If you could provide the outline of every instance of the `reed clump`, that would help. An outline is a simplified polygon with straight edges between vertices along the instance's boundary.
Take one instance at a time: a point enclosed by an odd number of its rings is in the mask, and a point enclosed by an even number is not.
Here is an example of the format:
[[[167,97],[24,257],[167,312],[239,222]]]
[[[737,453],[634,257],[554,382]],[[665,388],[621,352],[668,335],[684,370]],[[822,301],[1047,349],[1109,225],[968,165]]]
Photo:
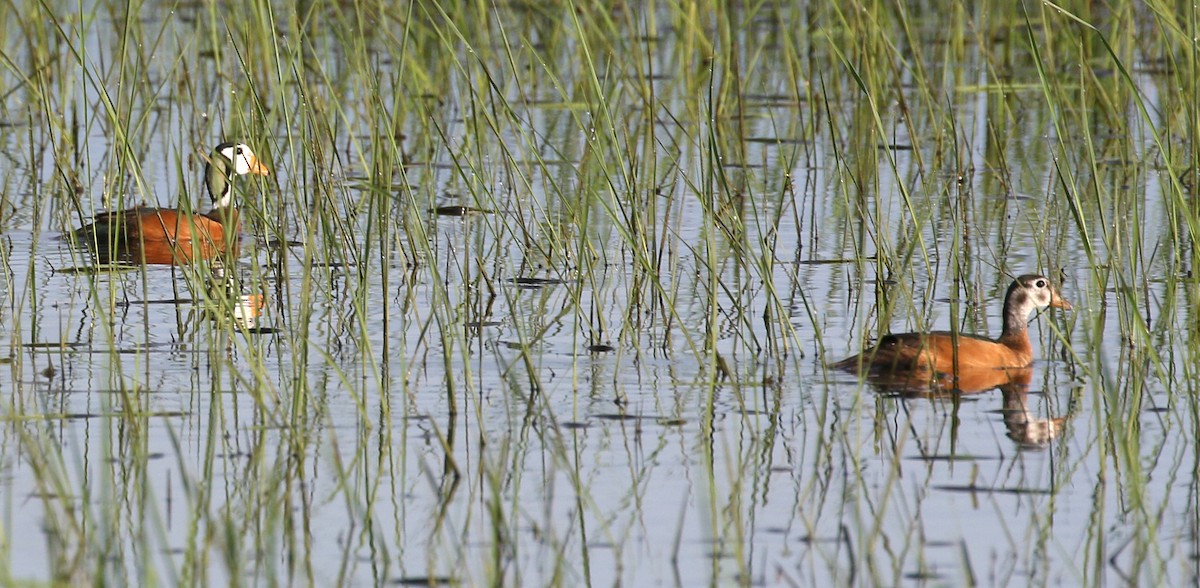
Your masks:
[[[11,582],[410,584],[761,583],[777,577],[796,584],[1001,583],[1178,583],[1195,575],[1178,555],[1195,543],[1194,506],[1174,486],[1194,488],[1197,423],[1196,233],[1195,9],[1160,2],[963,4],[703,3],[344,1],[80,5],[19,0],[0,7],[0,171],[0,332],[9,349],[0,353],[0,467],[9,489],[0,509],[0,579]],[[997,332],[996,296],[1014,275],[1047,273],[1076,304],[1073,314],[1040,317],[1031,329],[1038,355],[1025,393],[883,393],[824,367],[889,331]],[[100,211],[143,205],[201,211],[203,152],[225,138],[250,143],[274,173],[238,195],[245,242],[231,266],[101,267],[61,237]]]

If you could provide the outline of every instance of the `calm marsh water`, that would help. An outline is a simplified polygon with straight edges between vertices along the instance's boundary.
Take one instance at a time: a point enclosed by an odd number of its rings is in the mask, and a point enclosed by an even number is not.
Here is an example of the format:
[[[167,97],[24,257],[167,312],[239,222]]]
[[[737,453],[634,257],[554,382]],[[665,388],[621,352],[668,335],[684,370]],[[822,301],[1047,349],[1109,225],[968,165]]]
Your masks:
[[[94,578],[141,583],[576,585],[1184,584],[1198,581],[1196,285],[1184,219],[1152,129],[1131,102],[1114,108],[1118,122],[1071,127],[1043,91],[1025,39],[948,33],[935,13],[913,30],[936,59],[912,49],[878,61],[909,66],[848,72],[875,63],[858,54],[845,61],[852,26],[809,11],[774,8],[734,26],[680,23],[667,6],[621,16],[633,29],[580,65],[592,12],[512,6],[464,17],[459,38],[440,17],[418,10],[317,5],[318,28],[280,4],[273,10],[142,7],[134,45],[123,44],[123,13],[48,5],[7,24],[3,47],[11,63],[49,67],[54,79],[29,81],[4,69],[1,340],[6,341],[0,444],[0,578],[39,581]],[[246,242],[234,274],[266,302],[254,330],[238,329],[198,269],[97,270],[61,236],[97,210],[145,202],[167,207],[201,199],[202,154],[227,137],[244,137],[273,169],[270,180],[239,186]],[[1076,309],[1042,314],[1031,323],[1036,357],[1027,388],[926,396],[892,394],[823,367],[883,332],[932,328],[996,334],[1010,275],[1050,274]],[[1128,80],[1160,123],[1178,106],[1170,78],[1143,68]],[[437,215],[437,206],[470,206],[465,216]],[[1113,107],[1078,96],[1077,111]],[[723,48],[705,60],[701,38]]]

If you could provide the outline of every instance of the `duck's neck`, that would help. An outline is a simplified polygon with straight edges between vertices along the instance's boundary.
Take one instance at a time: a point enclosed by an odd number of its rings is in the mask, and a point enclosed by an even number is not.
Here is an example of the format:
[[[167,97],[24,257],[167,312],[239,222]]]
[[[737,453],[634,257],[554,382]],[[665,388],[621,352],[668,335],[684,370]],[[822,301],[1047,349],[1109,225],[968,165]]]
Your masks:
[[[222,153],[217,152],[212,154],[206,166],[205,174],[206,184],[210,197],[214,203],[214,212],[225,208],[232,209],[232,172],[231,163]]]
[[[1019,288],[1018,284],[1014,283],[1007,292],[1003,309],[1003,327],[1001,339],[1028,338],[1027,332],[1028,316],[1032,309],[1028,293]]]

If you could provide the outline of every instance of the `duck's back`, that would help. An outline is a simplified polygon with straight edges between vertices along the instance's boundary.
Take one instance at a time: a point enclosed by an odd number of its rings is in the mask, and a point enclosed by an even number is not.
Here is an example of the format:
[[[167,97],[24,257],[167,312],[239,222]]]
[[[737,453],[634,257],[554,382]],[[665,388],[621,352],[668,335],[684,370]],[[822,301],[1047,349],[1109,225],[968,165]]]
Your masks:
[[[885,334],[875,346],[859,355],[837,362],[834,367],[840,369],[857,370],[860,365],[875,371],[933,370],[939,372],[953,371],[956,365],[960,369],[993,369],[1025,367],[1032,362],[1032,353],[1028,340],[996,341],[986,338],[960,333],[956,335],[945,331],[926,333]]]

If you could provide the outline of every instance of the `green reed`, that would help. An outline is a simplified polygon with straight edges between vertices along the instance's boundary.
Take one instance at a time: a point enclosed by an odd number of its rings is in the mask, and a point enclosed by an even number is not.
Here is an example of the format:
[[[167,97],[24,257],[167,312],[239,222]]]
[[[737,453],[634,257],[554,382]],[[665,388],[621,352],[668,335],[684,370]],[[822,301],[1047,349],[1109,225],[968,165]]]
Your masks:
[[[237,414],[217,401],[204,418],[170,423],[178,482],[171,500],[187,503],[186,540],[175,557],[149,555],[172,534],[146,481],[152,406],[150,359],[120,355],[121,278],[105,273],[88,282],[87,301],[100,311],[95,333],[110,350],[112,394],[99,400],[110,465],[88,483],[46,426],[13,426],[46,498],[42,499],[61,581],[92,577],[189,583],[358,580],[362,551],[372,551],[379,582],[397,579],[396,523],[379,514],[419,490],[435,487],[441,511],[419,538],[434,543],[424,569],[402,573],[465,584],[582,583],[601,572],[591,541],[608,542],[614,560],[639,558],[636,524],[616,521],[581,449],[590,440],[569,427],[603,406],[621,418],[648,414],[700,424],[677,435],[702,464],[698,513],[681,511],[675,551],[696,539],[683,531],[694,515],[712,543],[711,577],[747,583],[770,571],[752,569],[757,490],[780,481],[766,473],[790,426],[821,431],[795,463],[796,515],[786,526],[815,535],[834,516],[846,516],[833,545],[815,544],[806,563],[841,583],[894,583],[931,558],[920,543],[894,544],[893,524],[920,534],[927,512],[904,510],[922,466],[903,466],[901,449],[925,441],[888,428],[899,405],[819,384],[822,360],[850,345],[826,338],[828,293],[804,284],[809,262],[838,263],[834,284],[869,333],[931,327],[947,303],[953,330],[988,332],[984,311],[1011,274],[1066,269],[1086,310],[1041,338],[1088,383],[1103,467],[1113,467],[1114,489],[1135,513],[1134,561],[1157,562],[1159,512],[1145,485],[1144,386],[1163,381],[1191,390],[1195,335],[1172,333],[1196,287],[1187,273],[1199,224],[1185,182],[1195,166],[1194,65],[1189,19],[1162,3],[1114,6],[1104,25],[1088,4],[951,6],[938,18],[888,2],[804,7],[648,4],[614,11],[611,3],[315,2],[289,6],[260,3],[180,5],[174,16],[147,6],[99,5],[88,15],[49,2],[23,5],[0,41],[11,53],[18,30],[30,63],[5,62],[6,81],[29,93],[30,169],[47,150],[55,158],[35,215],[64,232],[98,209],[129,206],[151,195],[145,177],[166,168],[183,183],[159,205],[197,207],[199,156],[219,138],[245,138],[273,169],[271,178],[240,190],[245,232],[256,241],[239,271],[268,294],[267,314],[285,327],[274,338],[249,336],[226,321],[207,322],[188,339],[203,350],[204,396],[252,395],[254,414]],[[683,365],[678,400],[631,407],[625,381],[589,379],[589,369],[608,347],[621,370],[662,359]],[[312,503],[337,503],[355,523],[334,575],[313,565]],[[530,459],[566,482],[575,515],[567,522],[527,512],[518,497],[538,491],[526,469]],[[33,273],[24,284],[7,284],[11,324],[45,311]],[[1153,106],[1134,83],[1141,54],[1157,54],[1170,71]],[[197,268],[176,284],[176,295],[228,310],[235,300],[202,288],[209,268]],[[1129,343],[1128,359],[1114,366],[1098,350],[1110,320]],[[1102,527],[1073,579],[1104,580]],[[69,356],[21,352],[12,365],[21,378]],[[1010,161],[1011,146],[1040,124],[1050,139],[1028,145],[1029,161]],[[985,92],[986,145],[963,108]],[[330,405],[353,403],[354,433],[339,435]],[[1161,205],[1171,232],[1167,242],[1147,244],[1145,236]],[[1189,394],[1164,417],[1196,425],[1195,394]],[[983,582],[980,557],[963,544],[961,577]],[[778,417],[796,395],[813,402],[796,425]],[[55,339],[58,327],[33,321],[22,344]],[[968,79],[953,67],[974,51],[987,75]],[[732,420],[755,438],[738,447],[717,433]],[[891,470],[869,481],[863,472],[878,456],[885,445]],[[82,40],[114,26],[100,60]],[[56,413],[20,403],[6,403],[8,418]],[[546,573],[521,557],[539,551],[560,556]],[[413,465],[422,442],[437,447],[443,461]],[[315,497],[305,490],[328,476],[338,490]],[[487,528],[487,550],[470,550],[475,527]],[[1034,524],[1031,540],[1049,550],[1049,531]],[[1139,47],[1133,21],[1159,35]],[[463,217],[437,216],[439,205],[468,208]],[[1151,178],[1167,178],[1162,196],[1145,193]],[[874,411],[873,423],[850,422],[838,416]],[[1083,241],[1086,260],[1067,254],[1072,237]],[[1169,281],[1158,302],[1147,293],[1162,275]],[[516,279],[545,279],[548,286],[519,290]],[[807,170],[829,174],[823,186],[808,185]],[[222,437],[231,422],[248,432],[244,439]],[[574,351],[555,355],[565,327]],[[504,322],[503,338],[486,337],[491,322]],[[1030,121],[1032,105],[1046,106],[1048,119]],[[794,224],[814,237],[780,238]],[[422,422],[429,440],[418,440],[408,420]],[[1049,171],[1029,165],[1045,155],[1057,163]],[[464,570],[458,563],[483,553],[487,561]],[[817,219],[814,203],[829,200],[833,208]],[[203,432],[199,450],[182,439]],[[1033,258],[1010,258],[1029,244]],[[619,502],[638,504],[636,487]],[[522,538],[536,526],[541,544]]]

